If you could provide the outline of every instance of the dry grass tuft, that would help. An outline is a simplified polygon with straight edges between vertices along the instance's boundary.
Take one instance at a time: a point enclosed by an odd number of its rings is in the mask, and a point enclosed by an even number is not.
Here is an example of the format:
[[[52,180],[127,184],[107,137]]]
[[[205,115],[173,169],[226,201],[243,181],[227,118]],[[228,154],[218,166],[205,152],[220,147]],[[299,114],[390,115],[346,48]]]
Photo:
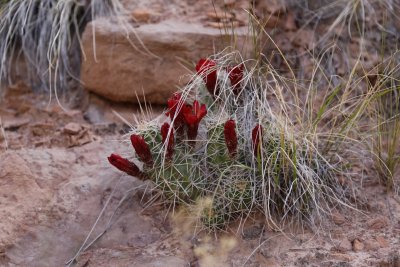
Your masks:
[[[3,87],[13,82],[13,76],[18,72],[34,89],[47,91],[56,95],[78,84],[80,72],[81,55],[81,43],[80,36],[84,28],[89,21],[97,17],[121,14],[123,9],[118,0],[96,0],[86,1],[64,0],[13,0],[1,2],[0,29],[0,74]]]

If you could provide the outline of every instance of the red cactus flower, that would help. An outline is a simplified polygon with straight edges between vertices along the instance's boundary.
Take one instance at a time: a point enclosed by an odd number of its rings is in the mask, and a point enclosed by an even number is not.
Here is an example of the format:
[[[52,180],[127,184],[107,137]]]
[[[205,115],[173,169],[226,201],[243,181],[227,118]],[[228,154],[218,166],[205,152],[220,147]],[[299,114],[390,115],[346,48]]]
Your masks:
[[[162,141],[166,146],[166,158],[169,160],[171,160],[173,155],[174,145],[174,132],[172,131],[171,130],[169,138],[167,141],[169,130],[170,130],[170,126],[168,123],[164,123],[161,128]],[[167,144],[165,143],[168,142]]]
[[[262,139],[262,135],[263,129],[261,125],[257,124],[253,129],[252,132],[252,136],[253,152],[255,157],[258,157],[258,155],[260,152],[260,144]]]
[[[219,94],[218,93],[217,82],[217,77],[216,62],[212,60],[206,59],[200,59],[197,65],[196,66],[196,70],[198,75],[203,75],[203,79],[206,85],[206,87],[210,94],[214,96]]]
[[[227,70],[229,74],[229,78],[231,83],[232,89],[235,95],[238,95],[240,91],[241,87],[241,82],[243,78],[243,71],[244,67],[243,63],[232,68],[228,68]]]
[[[236,156],[237,152],[237,147],[238,143],[237,136],[235,128],[236,128],[236,124],[234,120],[231,119],[226,122],[224,126],[224,134],[226,146],[227,146],[230,157],[233,158]]]
[[[196,139],[198,132],[199,123],[207,113],[206,105],[202,103],[201,108],[199,102],[195,100],[193,103],[193,106],[189,105],[186,105],[183,111],[183,113],[188,129],[187,131],[188,139],[192,140],[192,141]]]
[[[141,161],[142,161],[147,165],[151,166],[153,164],[153,160],[150,149],[145,140],[142,136],[134,134],[132,134],[130,138],[132,145]]]
[[[108,160],[110,163],[111,164],[119,170],[124,172],[128,174],[129,175],[139,177],[143,177],[144,175],[136,165],[132,162],[116,154],[111,154],[108,158]]]
[[[182,137],[184,134],[184,125],[185,121],[183,115],[183,109],[185,104],[183,103],[181,94],[179,93],[174,93],[168,100],[167,104],[168,106],[168,110],[165,114],[170,117],[171,121],[174,120],[173,126],[176,131],[177,131],[178,135]],[[178,111],[177,113],[178,109],[179,107],[179,113]]]
[[[169,109],[166,113],[167,116],[170,116],[171,120],[174,117],[180,103],[182,103],[182,97],[181,93],[176,92],[168,99],[167,104]]]

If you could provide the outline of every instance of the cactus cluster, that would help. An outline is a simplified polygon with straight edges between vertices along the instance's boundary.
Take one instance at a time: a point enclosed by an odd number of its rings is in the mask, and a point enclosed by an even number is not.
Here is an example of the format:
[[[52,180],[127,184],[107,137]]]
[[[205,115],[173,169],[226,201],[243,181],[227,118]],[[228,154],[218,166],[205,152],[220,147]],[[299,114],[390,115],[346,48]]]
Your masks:
[[[144,164],[141,168],[130,159],[126,159],[114,154],[109,157],[109,162],[121,171],[144,180],[151,180],[169,203],[192,207],[201,199],[211,199],[211,205],[204,207],[197,220],[208,229],[222,229],[230,222],[238,218],[245,218],[257,212],[264,214],[267,219],[279,223],[291,218],[303,218],[315,210],[319,211],[323,210],[323,203],[334,202],[338,197],[334,169],[304,133],[291,126],[271,109],[262,79],[251,70],[246,70],[245,64],[234,65],[221,60],[201,59],[195,68],[197,72],[188,86],[171,96],[167,103],[168,108],[164,114],[164,123],[149,123],[132,131],[130,138],[135,154],[134,158]]]

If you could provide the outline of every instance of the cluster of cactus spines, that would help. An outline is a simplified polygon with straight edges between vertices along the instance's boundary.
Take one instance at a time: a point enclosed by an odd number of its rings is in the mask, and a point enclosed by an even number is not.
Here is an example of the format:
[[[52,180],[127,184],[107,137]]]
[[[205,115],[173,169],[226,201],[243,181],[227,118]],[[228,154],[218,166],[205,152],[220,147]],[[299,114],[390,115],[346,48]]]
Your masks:
[[[168,100],[163,125],[153,123],[134,129],[130,139],[136,155],[136,159],[144,163],[140,170],[133,162],[114,154],[109,157],[110,163],[120,170],[130,175],[152,180],[156,189],[161,191],[167,200],[173,205],[177,204],[193,208],[200,199],[211,199],[212,205],[204,208],[198,221],[208,228],[220,229],[239,217],[247,217],[257,211],[262,213],[270,220],[284,221],[290,216],[297,218],[311,213],[313,209],[322,210],[322,200],[333,203],[338,197],[335,190],[333,169],[309,141],[298,134],[284,122],[279,121],[269,107],[263,84],[258,84],[264,77],[250,76],[250,72],[246,73],[244,64],[232,65],[219,60],[201,59],[196,67],[197,73],[191,83],[183,90],[172,95]]]

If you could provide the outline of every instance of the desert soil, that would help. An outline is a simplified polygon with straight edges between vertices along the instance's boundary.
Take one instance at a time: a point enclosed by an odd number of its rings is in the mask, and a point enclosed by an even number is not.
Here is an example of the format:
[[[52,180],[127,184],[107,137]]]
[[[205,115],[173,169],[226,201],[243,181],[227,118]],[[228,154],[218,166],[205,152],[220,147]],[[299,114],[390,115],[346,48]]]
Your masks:
[[[107,164],[106,156],[115,151],[126,151],[130,148],[120,141],[129,129],[111,110],[115,110],[128,121],[134,123],[133,114],[138,114],[137,107],[123,106],[107,102],[94,96],[89,96],[89,103],[85,110],[75,109],[63,110],[57,102],[49,100],[48,96],[36,94],[21,86],[8,91],[0,110],[2,124],[0,164],[0,266],[62,266],[76,253],[109,199],[104,213],[91,236],[90,240],[103,231],[121,199],[127,197],[116,211],[109,230],[79,257],[76,266],[185,266],[191,265],[210,266],[208,261],[229,266],[282,266],[399,266],[400,200],[397,195],[387,194],[375,179],[366,179],[362,188],[362,195],[366,201],[361,213],[350,210],[338,211],[328,218],[318,231],[307,229],[289,231],[285,234],[273,231],[262,220],[250,219],[241,227],[233,225],[231,231],[209,238],[205,235],[195,237],[168,215],[168,208],[157,204],[146,208],[146,184],[134,178],[122,175]]]
[[[89,242],[106,229],[104,234],[77,258],[75,266],[288,266],[400,266],[400,197],[393,193],[387,193],[377,178],[372,175],[360,179],[358,211],[350,209],[338,210],[327,216],[318,228],[311,229],[304,227],[287,229],[283,232],[275,231],[264,221],[256,218],[234,224],[225,233],[192,235],[192,229],[185,227],[185,218],[176,219],[165,205],[157,204],[148,207],[149,192],[147,188],[151,185],[134,178],[123,175],[108,164],[107,157],[112,152],[128,151],[130,145],[120,141],[129,130],[128,122],[134,125],[141,117],[138,106],[115,104],[90,94],[84,104],[80,104],[74,109],[63,107],[47,94],[37,94],[20,84],[7,92],[0,105],[0,266],[62,266],[77,253],[101,213],[102,215],[89,238]],[[145,8],[145,18],[157,20],[165,16],[192,18],[198,21],[206,17],[207,9],[196,1],[185,1],[186,6],[179,5],[180,1],[169,1],[175,5],[159,5],[160,1],[140,1],[144,4],[136,12],[140,15]],[[162,108],[156,108],[146,118],[154,117],[162,112]],[[196,8],[203,11],[202,15],[195,16]]]

